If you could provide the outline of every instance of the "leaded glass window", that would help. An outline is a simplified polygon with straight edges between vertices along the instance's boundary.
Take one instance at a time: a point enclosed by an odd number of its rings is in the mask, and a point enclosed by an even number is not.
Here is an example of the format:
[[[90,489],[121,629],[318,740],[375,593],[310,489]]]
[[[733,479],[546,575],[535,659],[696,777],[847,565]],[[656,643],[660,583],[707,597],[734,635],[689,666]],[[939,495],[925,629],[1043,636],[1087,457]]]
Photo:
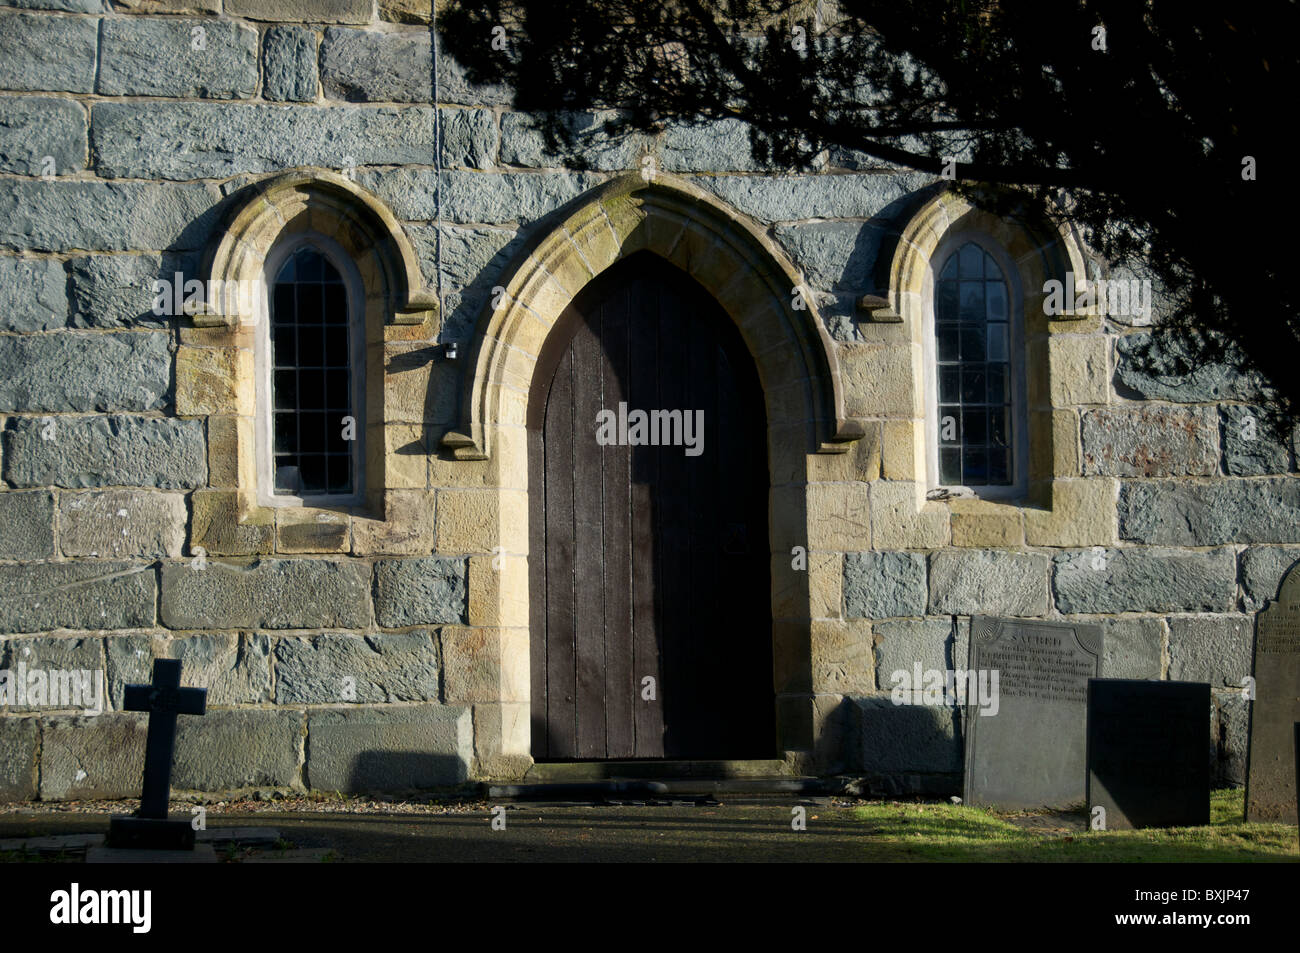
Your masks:
[[[358,474],[356,447],[357,412],[354,406],[354,331],[350,317],[347,287],[337,268],[318,249],[307,244],[291,253],[277,272],[270,297],[271,391],[272,415],[271,437],[274,496],[347,496],[355,493]]]
[[[940,269],[935,290],[935,329],[939,482],[946,486],[1008,486],[1015,481],[1014,391],[1009,289],[1005,276],[992,256],[975,242],[967,242],[951,254]]]

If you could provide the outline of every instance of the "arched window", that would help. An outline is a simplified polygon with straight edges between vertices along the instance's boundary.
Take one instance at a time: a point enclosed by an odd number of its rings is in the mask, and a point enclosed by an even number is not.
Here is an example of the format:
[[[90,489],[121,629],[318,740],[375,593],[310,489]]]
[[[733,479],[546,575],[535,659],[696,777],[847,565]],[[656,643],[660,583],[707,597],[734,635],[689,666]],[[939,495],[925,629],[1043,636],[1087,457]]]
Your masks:
[[[355,504],[362,498],[364,414],[363,400],[364,348],[359,275],[340,247],[322,235],[300,235],[272,250],[267,260],[266,329],[259,338],[258,453],[259,497],[263,505],[308,504]]]
[[[947,489],[969,488],[980,495],[1003,496],[1016,494],[1024,488],[1026,430],[1019,294],[1007,276],[1011,270],[1000,250],[985,241],[967,238],[946,243],[936,261],[933,301],[932,373],[929,398],[931,483]]]

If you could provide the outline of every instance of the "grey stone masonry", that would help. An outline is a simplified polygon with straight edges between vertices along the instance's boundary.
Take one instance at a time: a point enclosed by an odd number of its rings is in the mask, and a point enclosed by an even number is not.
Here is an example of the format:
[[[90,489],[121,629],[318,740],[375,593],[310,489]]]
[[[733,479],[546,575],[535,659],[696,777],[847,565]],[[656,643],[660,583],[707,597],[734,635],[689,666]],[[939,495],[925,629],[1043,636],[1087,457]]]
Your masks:
[[[442,162],[443,166],[471,168],[488,168],[495,166],[500,137],[495,114],[487,109],[453,109],[439,108],[439,117],[442,127]]]
[[[321,81],[327,98],[357,102],[431,102],[433,94],[430,35],[428,31],[394,34],[334,27],[325,30],[321,51]]]
[[[869,773],[889,774],[910,773],[950,773],[961,770],[962,755],[957,728],[957,714],[954,708],[942,706],[910,705],[895,706],[888,695],[851,699],[860,711],[861,751],[861,769]]]
[[[1290,439],[1280,439],[1268,424],[1269,416],[1263,408],[1252,405],[1224,405],[1219,408],[1222,420],[1223,469],[1230,475],[1243,476],[1286,473],[1291,467]]]
[[[305,27],[293,26],[276,26],[266,32],[263,47],[263,98],[277,101],[309,102],[315,100],[318,90],[317,46],[318,40],[315,32]]]
[[[90,18],[57,17],[0,10],[0,88],[13,91],[93,92],[98,44],[99,20]]]
[[[64,710],[102,711],[107,708],[103,684],[104,661],[102,640],[97,637],[70,635],[7,639],[0,657],[0,668],[16,674],[19,665],[24,666],[27,674],[24,703],[12,705],[11,711]],[[92,672],[90,683],[85,683],[77,673]],[[42,693],[38,699],[32,696],[33,689]]]
[[[44,490],[12,491],[0,493],[0,559],[16,559],[27,560],[48,558],[53,555],[54,531],[53,494]]]
[[[878,175],[816,175],[742,176],[700,176],[691,178],[695,185],[713,193],[730,205],[762,222],[790,222],[815,218],[874,218],[891,204],[932,181],[930,176],[882,174]]]
[[[152,566],[110,561],[86,562],[34,562],[0,566],[0,591],[6,594],[0,602],[0,632],[40,632],[57,628],[80,629],[112,629],[148,626],[154,623],[156,592],[156,573]]]
[[[965,667],[967,633],[958,632],[958,639],[954,639],[952,620],[945,619],[897,620],[881,622],[873,626],[874,654],[877,671],[877,683],[882,691],[892,687],[892,672],[907,671],[910,677],[913,665],[918,662],[926,669],[942,670]]]
[[[64,487],[135,486],[171,489],[200,487],[207,479],[207,470],[202,421],[112,416],[81,418],[10,418],[4,437],[3,475],[15,486],[59,486]]]
[[[100,175],[107,177],[178,179],[215,178],[244,173],[279,172],[288,167],[311,165],[342,171],[351,165],[431,164],[434,152],[433,108],[425,106],[367,108],[242,104],[134,102],[95,104],[91,114],[91,139]]]
[[[1207,483],[1187,483],[1173,480],[1122,484],[1119,499],[1119,529],[1121,538],[1151,544],[1194,546],[1213,546],[1231,542],[1300,542],[1300,481],[1284,478],[1267,479],[1238,479]]]
[[[1046,555],[995,550],[940,551],[931,556],[929,571],[930,613],[967,615],[982,614],[1031,617],[1044,615],[1048,608],[1048,580],[1050,561]]]
[[[438,642],[427,629],[407,633],[383,633],[365,636],[329,634],[307,637],[279,637],[275,644],[276,670],[276,703],[281,704],[310,704],[373,703],[439,700]]]
[[[104,95],[191,97],[226,99],[250,97],[256,90],[258,75],[257,52],[258,32],[246,24],[223,20],[132,18],[107,18],[103,21],[97,91]]]
[[[56,329],[66,325],[68,317],[67,278],[63,262],[51,258],[27,259],[4,256],[0,258],[0,331],[32,332]]]
[[[1121,617],[1113,618],[1080,620],[1099,623],[1103,626],[1104,650],[1101,666],[1101,678],[1158,679],[1162,677],[1165,624],[1162,619],[1151,617]]]
[[[1252,673],[1253,620],[1249,616],[1235,615],[1172,616],[1169,621],[1170,633],[1169,647],[1170,657],[1169,677],[1173,680],[1210,682],[1213,688],[1241,688],[1245,677]]]
[[[192,561],[163,563],[160,611],[163,623],[172,629],[289,628],[359,628],[369,625],[370,567],[365,563],[317,559],[264,559],[247,566],[208,561],[203,569]]]
[[[1057,609],[1063,613],[1085,613],[1230,611],[1234,606],[1236,594],[1235,557],[1231,550],[1221,549],[1205,552],[1153,548],[1067,550],[1055,555],[1054,586]]]
[[[390,627],[464,622],[467,618],[467,586],[468,562],[466,558],[428,557],[415,559],[380,560],[376,565],[375,608],[377,621],[381,626]]]
[[[201,717],[179,717],[177,721],[176,752],[172,780],[173,787],[182,790],[219,791],[256,787],[300,788],[299,769],[304,717],[298,710],[241,710],[209,711]]]
[[[170,318],[153,314],[153,285],[155,280],[174,282],[177,271],[182,273],[181,288],[186,278],[193,276],[185,269],[188,263],[171,256],[145,255],[89,255],[70,259],[72,326],[82,328],[124,328],[133,327],[162,328],[168,326]]]
[[[638,167],[645,139],[633,134],[619,139],[611,139],[598,131],[608,114],[590,113],[576,113],[566,116],[565,120],[570,127],[587,138],[579,150],[588,168],[599,171],[621,171]],[[547,149],[544,136],[527,114],[506,111],[501,118],[500,148],[502,164],[534,168],[562,168],[570,165],[564,157]]]
[[[143,411],[160,409],[167,406],[172,364],[169,336],[152,332],[130,333],[66,332],[22,337],[0,337],[0,366],[7,372],[0,376],[0,411],[33,412]]]
[[[886,231],[877,225],[854,222],[818,222],[807,224],[776,226],[776,238],[791,254],[806,280],[815,288],[863,293],[875,290],[871,269]]]
[[[179,249],[199,250],[211,233],[218,196],[206,186],[151,183],[112,183],[81,181],[33,181],[16,179],[0,181],[0,247],[26,251],[70,251],[78,249],[113,251]],[[174,142],[150,144],[171,154],[179,146]],[[145,109],[162,104],[129,104],[127,109]]]
[[[63,493],[60,502],[60,546],[65,557],[179,557],[184,544],[187,513],[184,496],[180,493],[121,490],[114,489],[81,493]]]
[[[1086,411],[1082,416],[1081,426],[1084,474],[1122,477],[1204,476],[1218,473],[1219,458],[1218,416],[1214,407],[1143,406]]]
[[[106,637],[106,655],[108,666],[109,693],[114,709],[121,709],[124,684],[150,682],[154,657],[182,659],[185,684],[208,689],[208,706],[257,705],[271,701],[271,641],[265,633],[239,633],[184,633],[168,639],[164,633],[111,636]]]
[[[1140,367],[1137,357],[1152,339],[1150,332],[1140,332],[1120,337],[1116,343],[1117,364],[1115,382],[1138,397],[1187,403],[1209,403],[1221,400],[1254,400],[1260,394],[1258,381],[1227,366],[1219,364],[1198,363],[1179,374],[1172,373],[1175,364],[1171,356],[1155,347],[1145,367]]]
[[[373,12],[373,0],[224,0],[224,12],[229,15],[269,21],[302,21],[316,23],[344,23],[361,24],[370,22]]]
[[[845,555],[843,574],[844,610],[846,617],[875,619],[925,615],[927,600],[925,557],[921,554],[901,552],[851,553]]]
[[[91,798],[124,798],[139,797],[148,716],[138,713],[107,713],[102,715],[50,718],[43,722],[40,758],[40,796],[42,800],[67,800]]]
[[[604,178],[595,174],[564,172],[529,172],[487,173],[463,170],[442,172],[443,220],[454,223],[495,224],[532,221],[547,214],[598,184]],[[436,215],[437,180],[433,169],[395,169],[380,171],[368,170],[360,174],[359,181],[385,201],[400,219],[411,221],[432,220]]]
[[[22,96],[0,98],[0,171],[32,176],[45,175],[65,175],[83,170],[86,164],[87,152],[87,115],[82,105],[66,99]]]
[[[1300,561],[1300,547],[1251,547],[1241,552],[1241,576],[1243,592],[1243,606],[1246,611],[1253,612],[1263,609],[1268,601],[1277,599],[1281,580],[1288,570]]]
[[[0,802],[32,800],[37,794],[37,764],[40,732],[37,720],[33,718],[0,718]]]
[[[381,708],[327,709],[311,711],[308,716],[308,734],[306,750],[306,777],[308,789],[322,791],[360,792],[433,788],[458,784],[466,779],[473,753],[470,709],[462,707],[424,705]]]

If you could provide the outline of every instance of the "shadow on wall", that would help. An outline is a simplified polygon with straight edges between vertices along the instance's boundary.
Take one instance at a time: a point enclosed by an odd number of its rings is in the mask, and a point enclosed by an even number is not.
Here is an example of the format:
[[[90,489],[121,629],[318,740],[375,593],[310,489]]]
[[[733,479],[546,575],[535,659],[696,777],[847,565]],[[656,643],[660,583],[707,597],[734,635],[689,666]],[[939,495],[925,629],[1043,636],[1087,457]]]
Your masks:
[[[328,768],[313,770],[309,781],[312,789],[347,793],[392,792],[446,788],[460,785],[466,781],[468,774],[466,763],[459,757],[415,751],[385,751],[376,750],[362,752],[354,757],[345,771],[336,773]]]

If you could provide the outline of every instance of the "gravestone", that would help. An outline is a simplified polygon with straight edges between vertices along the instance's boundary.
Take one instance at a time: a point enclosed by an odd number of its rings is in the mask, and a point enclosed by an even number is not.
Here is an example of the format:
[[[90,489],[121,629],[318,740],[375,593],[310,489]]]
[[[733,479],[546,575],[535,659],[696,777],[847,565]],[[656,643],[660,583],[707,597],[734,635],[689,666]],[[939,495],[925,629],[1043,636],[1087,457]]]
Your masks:
[[[152,684],[124,686],[124,709],[149,712],[141,803],[136,815],[111,817],[107,844],[113,848],[193,850],[195,842],[195,831],[189,818],[169,818],[170,775],[173,761],[177,714],[203,715],[206,707],[206,689],[180,687],[181,661],[172,659],[155,659]]]
[[[1085,799],[1086,694],[1088,679],[1099,675],[1104,636],[1098,625],[977,617],[972,620],[967,669],[978,679],[988,672],[990,689],[996,685],[990,705],[968,691],[964,723],[965,741],[964,799],[967,804],[1011,810],[1079,806]]]
[[[1211,699],[1209,683],[1098,679],[1089,682],[1088,719],[1088,807],[1090,817],[1096,818],[1096,807],[1104,808],[1104,829],[1113,830],[1159,827],[1203,826],[1209,823],[1210,751],[1209,718]]]
[[[1289,570],[1281,586],[1279,597],[1258,615],[1254,660],[1254,698],[1251,705],[1246,794],[1246,820],[1297,823],[1297,770],[1292,735],[1293,726],[1300,718],[1300,565]]]

